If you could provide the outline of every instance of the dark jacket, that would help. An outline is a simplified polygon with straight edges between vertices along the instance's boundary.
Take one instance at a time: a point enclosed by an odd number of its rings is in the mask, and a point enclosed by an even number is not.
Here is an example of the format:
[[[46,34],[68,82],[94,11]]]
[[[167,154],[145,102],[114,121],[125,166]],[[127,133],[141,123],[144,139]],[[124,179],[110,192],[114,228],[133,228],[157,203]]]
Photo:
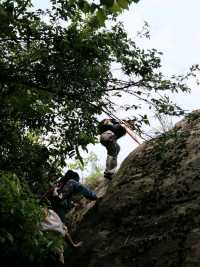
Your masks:
[[[78,194],[80,194],[86,198],[90,200],[96,200],[97,198],[96,193],[92,191],[86,187],[82,185],[78,182],[72,179],[69,179],[66,184],[57,192],[62,193],[63,197],[61,198],[66,199],[71,199],[73,195]]]
[[[113,132],[116,136],[117,139],[125,135],[126,133],[126,132],[125,128],[120,125],[121,124],[116,121],[116,120],[113,119],[109,121],[111,121],[111,124],[102,124],[100,121],[99,128],[99,133],[101,134],[109,130]]]
[[[74,206],[72,199],[73,196],[79,194],[90,200],[96,200],[97,198],[96,193],[92,191],[86,187],[82,185],[78,182],[72,179],[70,179],[62,186],[58,189],[58,193],[60,197],[52,197],[51,200],[52,209],[56,212],[64,223],[66,223],[66,221],[65,217],[66,213],[70,211]]]

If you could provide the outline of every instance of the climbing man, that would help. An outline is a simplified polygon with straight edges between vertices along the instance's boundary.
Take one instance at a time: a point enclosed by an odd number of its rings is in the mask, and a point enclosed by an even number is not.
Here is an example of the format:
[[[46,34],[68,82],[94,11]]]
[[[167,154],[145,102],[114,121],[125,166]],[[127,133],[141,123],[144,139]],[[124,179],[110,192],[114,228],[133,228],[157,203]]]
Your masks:
[[[49,198],[50,202],[51,202],[52,208],[59,216],[64,224],[65,222],[66,224],[66,220],[65,216],[73,207],[77,204],[73,202],[73,196],[79,194],[83,196],[87,199],[93,201],[98,199],[96,193],[84,186],[79,183],[80,178],[78,174],[72,170],[68,170],[64,176],[60,180],[58,184],[54,189]]]
[[[120,146],[117,142],[118,139],[126,134],[127,130],[125,125],[121,124],[114,119],[103,119],[99,124],[100,143],[105,147],[107,151],[106,168],[104,173],[104,177],[110,180],[112,179],[112,177],[116,170],[117,166],[117,157],[120,150]]]

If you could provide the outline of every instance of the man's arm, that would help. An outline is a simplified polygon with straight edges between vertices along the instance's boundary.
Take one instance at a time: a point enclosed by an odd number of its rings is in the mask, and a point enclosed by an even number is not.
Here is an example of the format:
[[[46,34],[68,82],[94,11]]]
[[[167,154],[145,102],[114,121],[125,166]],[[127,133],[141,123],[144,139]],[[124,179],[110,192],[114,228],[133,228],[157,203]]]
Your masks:
[[[97,196],[95,192],[86,187],[75,181],[74,182],[74,188],[76,192],[81,194],[86,198],[90,200],[97,200]]]
[[[119,138],[125,135],[126,133],[126,128],[122,125],[119,123],[115,124],[111,126],[111,131],[113,131],[117,137],[118,138]]]
[[[64,226],[65,232],[65,240],[69,242],[73,247],[79,247],[83,244],[82,243],[81,241],[77,243],[75,243],[72,239],[71,235],[70,235],[68,230],[66,226]]]

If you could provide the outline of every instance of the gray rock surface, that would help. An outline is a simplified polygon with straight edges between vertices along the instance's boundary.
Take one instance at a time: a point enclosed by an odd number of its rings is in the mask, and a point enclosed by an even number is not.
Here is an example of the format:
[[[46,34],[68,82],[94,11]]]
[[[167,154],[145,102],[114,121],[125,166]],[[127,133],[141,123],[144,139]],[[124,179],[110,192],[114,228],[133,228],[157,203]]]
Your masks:
[[[79,249],[74,250],[66,261],[68,267],[158,267],[200,267],[200,112],[196,111],[176,125],[174,129],[156,138],[141,145],[129,155],[108,187],[103,199],[99,201],[84,214],[73,238],[84,241],[84,245]]]

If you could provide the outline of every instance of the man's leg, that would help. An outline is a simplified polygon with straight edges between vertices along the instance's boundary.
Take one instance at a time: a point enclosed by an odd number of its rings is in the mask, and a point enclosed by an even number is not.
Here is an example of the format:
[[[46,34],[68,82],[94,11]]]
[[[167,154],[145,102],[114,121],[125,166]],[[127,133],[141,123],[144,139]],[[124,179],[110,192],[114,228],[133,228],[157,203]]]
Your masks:
[[[117,165],[117,156],[120,150],[120,146],[117,144],[115,135],[112,131],[108,130],[101,135],[100,140],[101,144],[106,147],[107,153],[106,168],[104,173],[104,177],[110,179],[111,179],[113,174],[115,173]]]
[[[106,168],[104,173],[104,177],[108,179],[112,179],[113,174],[116,172],[117,164],[117,157],[120,150],[120,146],[118,145],[116,141],[112,141],[107,147],[107,153]]]

